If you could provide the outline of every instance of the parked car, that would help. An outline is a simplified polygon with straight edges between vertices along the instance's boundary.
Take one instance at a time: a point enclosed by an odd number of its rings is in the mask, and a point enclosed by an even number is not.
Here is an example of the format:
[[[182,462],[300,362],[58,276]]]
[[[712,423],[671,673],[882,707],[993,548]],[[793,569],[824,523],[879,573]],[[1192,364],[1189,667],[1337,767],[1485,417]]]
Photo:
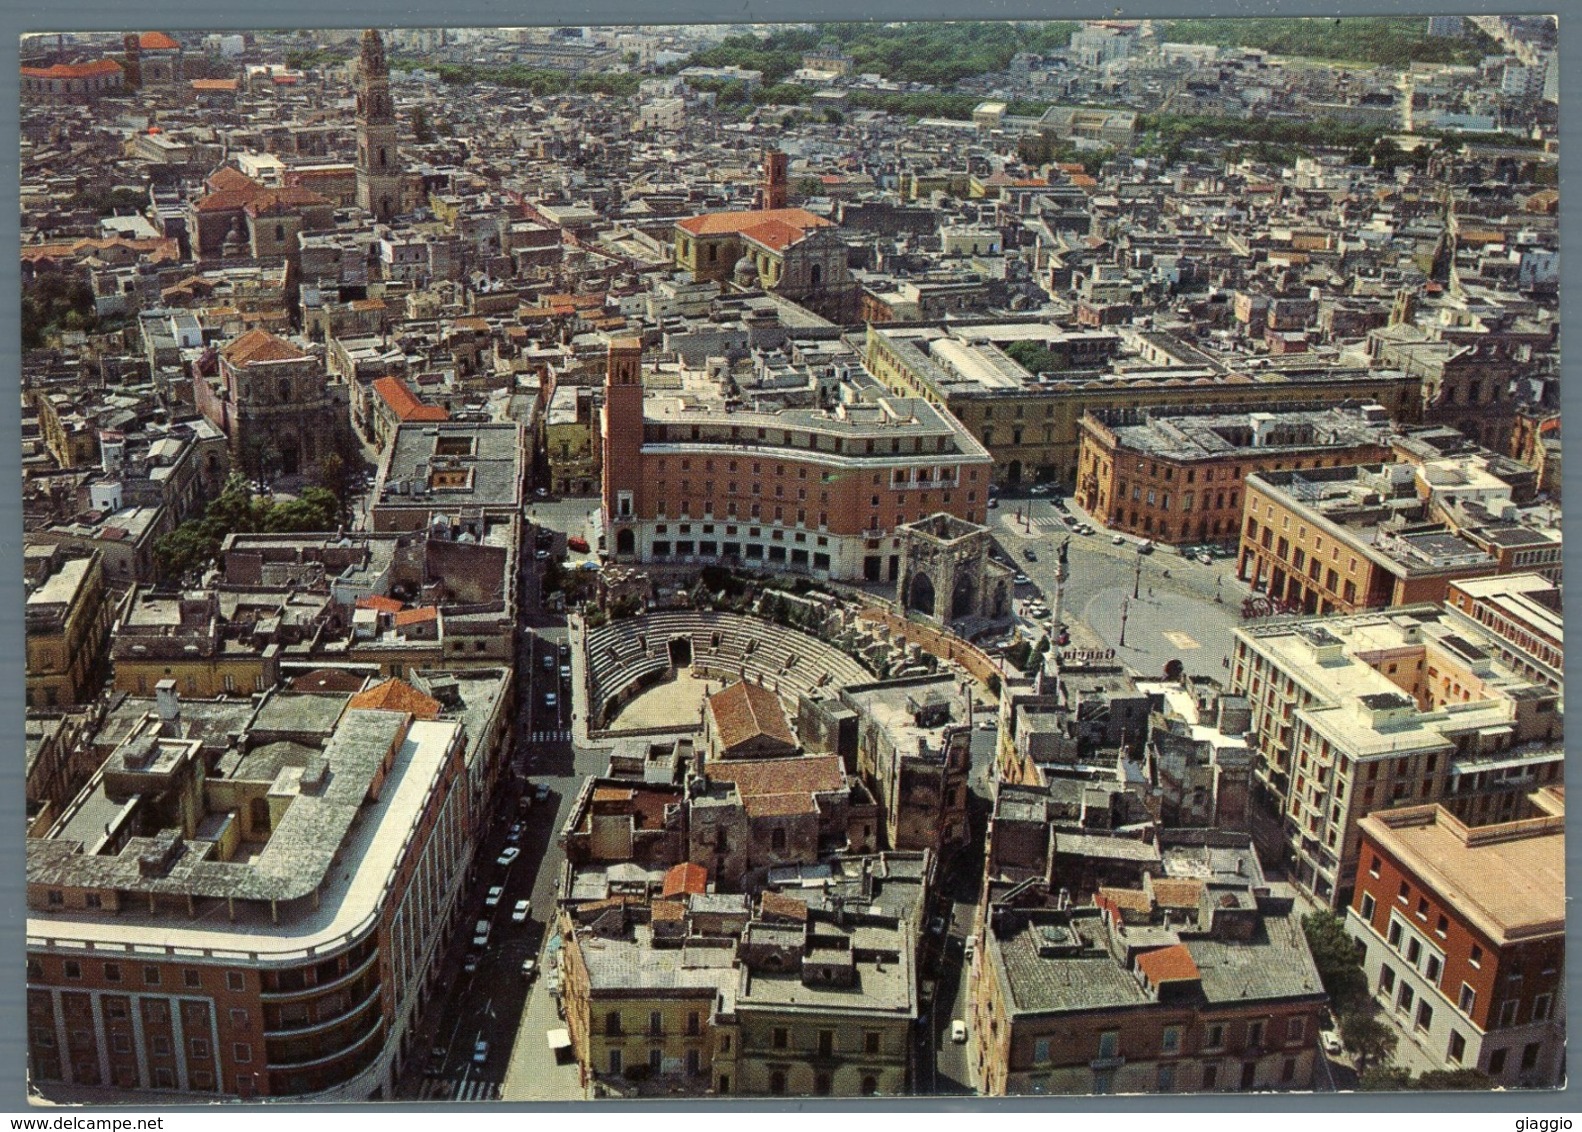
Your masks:
[[[520,970],[525,980],[530,982],[536,977],[538,969],[536,959],[532,957],[528,957],[523,960]]]
[[[1117,534],[1112,537],[1112,544],[1118,546],[1124,546],[1126,542],[1125,536]]]
[[[512,912],[512,920],[516,923],[524,923],[528,918],[531,911],[531,901],[527,899],[523,899],[516,902]]]
[[[1325,1030],[1320,1032],[1320,1039],[1324,1052],[1331,1056],[1339,1056],[1343,1051],[1343,1044],[1338,1034],[1332,1030]]]
[[[497,859],[497,865],[502,867],[509,866],[520,854],[520,849],[516,847],[507,847],[500,855]]]
[[[1048,494],[1050,488],[1045,484],[1035,484],[1029,490],[1029,494],[1033,496],[1042,496]]]
[[[551,792],[550,788],[547,784],[539,783],[535,789],[535,801],[541,803],[545,802],[550,798]]]
[[[941,935],[945,933],[947,924],[944,916],[940,915],[933,918],[929,924],[929,930],[932,934]]]
[[[569,681],[572,675],[571,668],[568,664],[561,664],[559,667],[559,676],[564,681]]]
[[[996,498],[991,497],[987,502],[987,509],[997,509],[999,505]]]
[[[522,832],[522,824],[519,822],[513,824],[508,831],[507,836],[507,844],[516,844],[520,839]]]
[[[487,1061],[490,1049],[490,1045],[488,1041],[484,1039],[478,1039],[474,1047],[472,1059],[475,1064],[483,1064]]]
[[[1026,575],[1022,573],[1016,573],[1013,579],[1014,585],[1026,585],[1030,584],[1030,578]]]
[[[554,656],[546,654],[543,658],[543,666],[546,671],[552,671],[555,666]]]
[[[590,548],[588,541],[581,536],[570,536],[567,540],[568,548],[579,553],[588,553]]]
[[[1214,559],[1211,554],[1205,552],[1197,555],[1197,561],[1206,566],[1212,566]]]
[[[462,967],[465,974],[472,974],[476,972],[479,966],[481,959],[481,955],[476,952],[470,952],[466,957]]]
[[[1154,549],[1154,543],[1150,540],[1145,540],[1138,545],[1138,553],[1143,554],[1150,554]]]
[[[481,949],[487,946],[491,930],[490,920],[484,919],[477,921],[472,942],[474,947]]]
[[[555,708],[557,705],[557,696],[555,692],[546,692],[544,698],[544,704],[546,708]]]
[[[952,1020],[951,1029],[951,1041],[958,1043],[964,1043],[967,1039],[967,1027],[965,1021],[961,1019]]]
[[[1038,559],[1036,552],[1033,548],[1029,547],[1024,550],[1023,555],[1025,560],[1031,562],[1036,562]]]
[[[489,889],[484,903],[485,907],[491,908],[497,906],[500,902],[504,893],[504,886],[496,885]]]

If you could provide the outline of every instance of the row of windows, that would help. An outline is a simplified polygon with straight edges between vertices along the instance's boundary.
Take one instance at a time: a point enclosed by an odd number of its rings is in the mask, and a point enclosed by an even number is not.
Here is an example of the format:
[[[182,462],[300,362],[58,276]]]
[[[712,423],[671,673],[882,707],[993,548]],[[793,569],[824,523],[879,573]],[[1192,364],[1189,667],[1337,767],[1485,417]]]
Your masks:
[[[124,982],[123,964],[107,961],[102,964],[101,971],[103,981],[111,983]],[[163,969],[155,965],[145,965],[140,969],[144,986],[161,986],[163,979]],[[84,967],[82,961],[74,959],[63,960],[62,970],[65,979],[75,981],[84,978]],[[242,971],[225,971],[227,989],[234,992],[246,991],[246,979]],[[183,968],[182,973],[182,984],[189,988],[202,988],[203,982],[201,970],[194,968]],[[42,961],[30,957],[27,967],[29,980],[42,981],[44,975]],[[60,892],[52,890],[49,895],[51,906],[60,904]],[[98,894],[88,893],[89,907],[97,907]]]

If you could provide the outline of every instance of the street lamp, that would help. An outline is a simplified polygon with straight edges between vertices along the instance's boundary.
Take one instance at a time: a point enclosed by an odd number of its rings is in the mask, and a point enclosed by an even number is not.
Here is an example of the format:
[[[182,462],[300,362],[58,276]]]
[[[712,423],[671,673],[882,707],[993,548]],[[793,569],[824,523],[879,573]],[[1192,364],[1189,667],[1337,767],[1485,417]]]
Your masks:
[[[1135,560],[1134,579],[1134,590],[1132,596],[1134,600],[1140,598],[1140,578],[1143,560],[1140,549]]]
[[[1129,611],[1130,599],[1123,598],[1121,609],[1120,634],[1118,644],[1118,648],[1125,649],[1125,635],[1128,615]]]

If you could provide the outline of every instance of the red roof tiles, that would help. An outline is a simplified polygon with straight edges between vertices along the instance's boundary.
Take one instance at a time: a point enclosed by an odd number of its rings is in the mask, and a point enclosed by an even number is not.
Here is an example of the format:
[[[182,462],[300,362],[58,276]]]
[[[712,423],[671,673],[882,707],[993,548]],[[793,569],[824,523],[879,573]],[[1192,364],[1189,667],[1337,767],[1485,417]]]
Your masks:
[[[139,49],[144,50],[180,50],[180,43],[161,31],[150,32],[140,33],[139,38]]]
[[[682,894],[706,894],[708,874],[706,869],[694,863],[687,862],[676,865],[666,872],[661,895],[666,898]]]
[[[371,385],[374,390],[389,407],[400,422],[440,422],[448,420],[448,413],[444,408],[423,403],[399,378],[387,376],[376,379]]]
[[[1196,981],[1201,980],[1201,974],[1187,947],[1181,944],[1171,946],[1142,954],[1137,959],[1138,968],[1150,984],[1157,987],[1169,982]]]
[[[66,79],[91,78],[121,73],[122,67],[114,60],[99,60],[94,62],[79,64],[55,64],[47,68],[29,67],[21,67],[21,74],[25,77],[35,78]]]
[[[741,681],[708,698],[707,705],[713,716],[715,729],[722,746],[727,750],[760,737],[776,740],[790,747],[795,747],[795,738],[786,722],[784,710],[777,695],[762,686],[745,681]]]
[[[429,720],[438,719],[441,708],[439,701],[419,691],[411,685],[400,679],[392,679],[353,696],[348,703],[348,708],[400,711],[408,713],[420,719]]]
[[[284,339],[262,329],[255,329],[234,340],[223,348],[221,354],[233,365],[246,365],[258,362],[269,362],[302,359],[309,356],[303,350]]]
[[[787,209],[710,213],[680,221],[678,226],[694,235],[703,236],[741,233],[768,222],[778,222],[802,231],[819,227],[832,226],[831,222],[803,209],[787,207]]]

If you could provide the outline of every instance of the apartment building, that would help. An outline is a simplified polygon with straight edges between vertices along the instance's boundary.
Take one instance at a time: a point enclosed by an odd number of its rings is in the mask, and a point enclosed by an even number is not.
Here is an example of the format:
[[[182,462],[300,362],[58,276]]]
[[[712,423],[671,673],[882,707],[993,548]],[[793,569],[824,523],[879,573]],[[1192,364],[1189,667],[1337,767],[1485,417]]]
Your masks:
[[[1292,880],[1317,900],[1336,908],[1349,901],[1360,858],[1360,821],[1373,811],[1401,805],[1442,802],[1460,820],[1477,825],[1508,819],[1533,785],[1560,782],[1564,773],[1561,698],[1553,689],[1527,680],[1496,659],[1483,635],[1451,622],[1438,607],[1423,605],[1377,613],[1264,623],[1235,630],[1231,689],[1251,703],[1256,788],[1281,815],[1283,852],[1290,863]]]
[[[1470,828],[1441,805],[1413,806],[1373,814],[1361,822],[1363,869],[1346,917],[1347,929],[1364,947],[1363,967],[1380,1006],[1426,1059],[1446,1069],[1473,1068],[1491,1077],[1491,1084],[1508,1088],[1559,1087],[1565,1080],[1565,914],[1564,797],[1560,791],[1547,786],[1528,796],[1523,814],[1513,820]]]
[[[1564,692],[1564,647],[1560,589],[1550,580],[1536,574],[1513,574],[1500,577],[1461,580],[1450,582],[1444,610],[1451,623],[1477,625],[1504,662],[1526,678]]]
[[[70,707],[96,698],[103,680],[113,607],[107,595],[102,560],[97,553],[70,558],[57,546],[28,546],[25,551],[25,572],[28,584],[25,612],[27,705],[42,708]]]
[[[1383,406],[1302,410],[1176,413],[1112,409],[1083,414],[1075,498],[1084,509],[1114,529],[1169,544],[1235,540],[1241,527],[1243,476],[1266,471],[1347,466],[1389,459],[1391,425]]]
[[[457,720],[419,720],[404,712],[350,709],[343,695],[306,714],[277,701],[272,732],[246,731],[211,769],[198,752],[204,740],[189,737],[173,687],[160,687],[157,709],[136,722],[85,789],[46,834],[27,845],[27,1033],[30,1079],[44,1095],[80,1101],[276,1097],[363,1101],[389,1095],[405,1054],[413,1011],[436,988],[442,940],[454,917],[471,850],[470,792],[463,788],[466,730]]]
[[[637,340],[619,340],[611,344],[602,423],[604,515],[608,544],[616,561],[664,564],[744,564],[751,568],[786,569],[839,580],[897,581],[902,556],[896,526],[942,511],[972,523],[984,520],[991,474],[990,455],[947,413],[920,399],[888,396],[845,383],[833,408],[740,409],[727,400],[719,382],[705,374],[681,375],[680,389],[644,395]]]
[[[1013,898],[991,904],[982,938],[971,959],[969,1053],[982,1095],[1154,1093],[1311,1089],[1321,1015],[1327,1001],[1292,902],[1234,882],[1145,877],[1142,888],[1100,888],[1091,907],[1024,907]]]
[[[994,457],[996,483],[1012,486],[1033,481],[1057,483],[1073,490],[1078,488],[1083,414],[1100,410],[1140,410],[1146,405],[1159,413],[1224,406],[1275,412],[1294,403],[1335,405],[1352,400],[1379,404],[1395,420],[1414,420],[1418,380],[1393,370],[1346,367],[1309,358],[1264,360],[1255,371],[1233,372],[1224,362],[1164,332],[1125,336],[1108,329],[1068,329],[1043,323],[1010,323],[908,328],[868,327],[864,359],[869,371],[891,390],[945,407]],[[1045,350],[1053,368],[1033,374],[1006,351],[1018,342]]]

